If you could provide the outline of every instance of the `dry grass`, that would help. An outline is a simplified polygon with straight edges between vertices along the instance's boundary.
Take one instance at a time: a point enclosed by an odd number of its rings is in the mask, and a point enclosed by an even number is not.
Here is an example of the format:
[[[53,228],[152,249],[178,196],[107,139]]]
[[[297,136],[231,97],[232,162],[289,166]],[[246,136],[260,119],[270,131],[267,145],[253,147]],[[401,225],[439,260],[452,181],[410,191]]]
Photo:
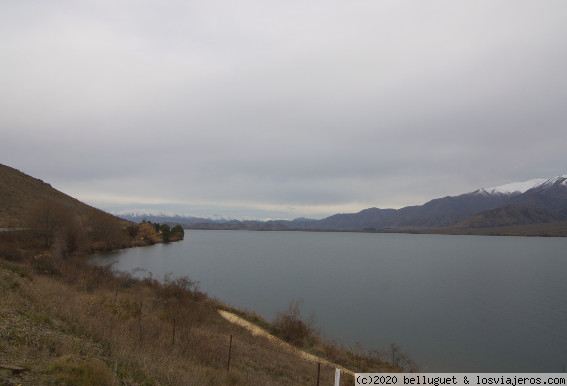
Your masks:
[[[255,314],[232,309],[201,292],[195,282],[185,277],[173,279],[167,276],[162,283],[152,279],[135,279],[131,273],[113,272],[112,267],[89,266],[83,257],[55,259],[48,255],[36,258],[30,252],[13,261],[0,260],[0,312],[13,317],[3,318],[5,334],[0,335],[0,351],[14,342],[19,343],[0,360],[19,363],[33,369],[30,384],[76,385],[85,384],[108,384],[110,375],[114,384],[157,385],[316,385],[317,364],[299,358],[268,339],[252,335],[246,330],[223,319],[216,310],[223,309],[234,312],[271,331],[277,331],[280,327],[271,325]],[[385,372],[401,370],[385,362],[379,352],[364,352],[360,349],[352,350],[337,342],[322,338],[311,325],[309,336],[300,343],[307,351],[355,371]],[[321,365],[321,385],[333,383],[334,369]],[[232,340],[230,371],[226,372],[231,334]],[[343,376],[342,385],[353,384],[352,377]],[[298,312],[293,315],[296,324],[304,324]]]

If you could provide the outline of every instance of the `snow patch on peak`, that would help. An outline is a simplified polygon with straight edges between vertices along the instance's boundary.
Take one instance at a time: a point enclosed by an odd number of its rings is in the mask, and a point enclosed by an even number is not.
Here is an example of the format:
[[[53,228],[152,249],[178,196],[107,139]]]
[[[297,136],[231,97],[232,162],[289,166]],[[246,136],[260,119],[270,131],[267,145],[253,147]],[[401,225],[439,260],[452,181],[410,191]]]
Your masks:
[[[118,216],[123,215],[121,216],[141,217],[145,216],[168,217],[181,217],[190,218],[201,217],[196,215],[188,214],[181,214],[170,211],[157,210],[141,209],[124,209],[126,210],[114,211],[109,212],[114,215]]]
[[[566,187],[567,189],[567,175],[561,175],[548,179],[533,179],[528,181],[511,183],[499,186],[479,189],[470,193],[487,196],[506,195],[519,194],[527,192],[528,190],[540,188],[545,190],[553,186],[558,183]]]
[[[538,185],[534,187],[534,189],[539,188],[545,190],[557,184],[562,185],[567,188],[567,175],[559,175],[561,176],[554,177],[549,179]]]
[[[271,218],[258,218],[246,216],[237,216],[213,214],[207,215],[200,215],[184,213],[178,213],[170,211],[143,209],[126,209],[118,211],[111,211],[110,213],[119,217],[128,217],[138,219],[142,219],[146,217],[166,217],[171,218],[194,219],[205,219],[217,222],[224,222],[236,220],[239,221],[257,221],[264,222],[274,220]]]
[[[511,183],[499,186],[479,189],[471,193],[477,194],[486,195],[510,195],[514,193],[523,193],[535,187],[539,186],[549,180],[545,179],[533,179],[528,181]]]

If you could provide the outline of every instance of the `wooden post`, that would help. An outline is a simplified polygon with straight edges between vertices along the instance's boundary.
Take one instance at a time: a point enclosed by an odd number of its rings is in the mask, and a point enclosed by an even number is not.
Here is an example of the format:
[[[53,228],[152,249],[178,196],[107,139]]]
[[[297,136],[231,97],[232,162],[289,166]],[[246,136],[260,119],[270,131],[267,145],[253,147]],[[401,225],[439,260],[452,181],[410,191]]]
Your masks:
[[[115,306],[117,301],[118,288],[116,289],[115,298]]]
[[[139,317],[139,321],[140,337],[140,343],[142,340],[142,327],[141,322],[142,306],[142,301],[140,301],[140,306]]]
[[[317,382],[317,386],[319,386],[320,371],[320,367],[321,363],[318,363],[318,367]]]
[[[173,329],[172,340],[172,344],[174,344],[175,338],[175,333],[176,321],[177,320],[173,319]]]
[[[232,339],[233,337],[231,334],[230,336],[229,350],[228,357],[227,372],[228,374],[229,370],[231,357]]]

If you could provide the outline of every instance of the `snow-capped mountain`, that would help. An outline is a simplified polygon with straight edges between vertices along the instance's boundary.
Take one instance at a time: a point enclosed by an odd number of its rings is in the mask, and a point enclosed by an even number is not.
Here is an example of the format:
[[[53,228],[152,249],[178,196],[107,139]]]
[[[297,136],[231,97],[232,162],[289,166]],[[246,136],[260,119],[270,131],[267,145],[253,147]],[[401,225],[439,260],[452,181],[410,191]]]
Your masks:
[[[183,223],[206,222],[226,222],[235,220],[240,221],[268,221],[272,218],[257,218],[246,216],[237,216],[213,214],[209,215],[199,215],[184,213],[178,213],[171,211],[154,210],[144,209],[125,209],[118,211],[111,211],[110,213],[118,217],[135,222],[140,222],[144,219],[154,222],[176,222]]]
[[[567,188],[567,175],[562,175],[555,177],[551,178],[535,186],[530,189],[531,192],[542,192],[551,190],[555,188]]]
[[[484,188],[457,196],[451,196],[435,199],[419,206],[410,206],[396,210],[370,208],[380,212],[380,218],[368,215],[370,209],[364,210],[356,214],[335,215],[321,220],[311,221],[301,218],[294,221],[279,221],[278,223],[292,228],[333,229],[359,228],[378,229],[430,228],[449,227],[484,211],[510,205],[521,207],[528,206],[534,208],[554,211],[562,215],[567,215],[567,174],[547,179],[533,179],[528,181],[512,183],[488,188]],[[234,220],[266,222],[273,219],[267,218],[256,218],[243,216],[199,215],[142,209],[127,209],[112,213],[117,216],[138,223],[145,219],[149,221],[162,223],[166,222],[183,224],[212,223],[222,223]]]
[[[562,186],[567,187],[567,175],[563,175],[547,179],[533,179],[528,181],[511,183],[495,187],[482,188],[470,193],[473,194],[488,196],[497,196],[501,195],[510,196],[525,193],[532,190],[540,192],[553,188],[555,186]]]
[[[449,196],[432,200],[420,206],[411,206],[399,209],[378,222],[368,225],[367,228],[388,229],[419,228],[432,228],[449,227],[468,218],[485,211],[509,205],[513,205],[518,207],[529,206],[535,208],[550,210],[561,213],[567,210],[567,174],[547,179],[535,179],[523,182],[511,183],[499,186],[479,189],[472,192],[455,196]]]

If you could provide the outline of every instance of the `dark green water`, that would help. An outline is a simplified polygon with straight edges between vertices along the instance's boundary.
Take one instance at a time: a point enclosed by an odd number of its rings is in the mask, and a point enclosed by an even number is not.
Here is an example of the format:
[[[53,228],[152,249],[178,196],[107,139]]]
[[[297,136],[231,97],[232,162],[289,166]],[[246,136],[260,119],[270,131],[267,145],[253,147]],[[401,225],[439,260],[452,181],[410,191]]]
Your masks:
[[[303,314],[314,312],[324,332],[353,345],[359,341],[365,349],[385,349],[394,341],[431,372],[560,372],[567,359],[567,238],[542,238],[345,233],[217,231],[187,231],[183,242],[131,249],[98,255],[97,261],[118,260],[116,268],[126,270],[141,267],[160,277],[169,272],[199,281],[201,289],[229,304],[257,312],[270,321],[278,309],[283,311],[292,299],[304,299]]]

